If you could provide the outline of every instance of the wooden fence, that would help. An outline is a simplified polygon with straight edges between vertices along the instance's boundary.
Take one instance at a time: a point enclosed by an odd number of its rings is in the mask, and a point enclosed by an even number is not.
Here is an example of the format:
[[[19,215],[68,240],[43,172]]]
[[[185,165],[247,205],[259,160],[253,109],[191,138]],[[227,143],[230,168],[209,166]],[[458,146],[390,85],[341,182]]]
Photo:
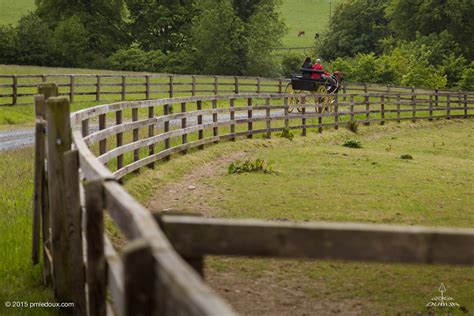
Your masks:
[[[216,219],[170,215],[154,216],[123,189],[118,180],[143,168],[154,168],[156,161],[168,159],[176,153],[202,149],[209,144],[262,134],[268,138],[285,129],[299,131],[304,136],[310,128],[323,133],[325,128],[339,128],[352,121],[369,124],[406,120],[468,118],[474,116],[474,95],[465,93],[397,93],[341,94],[335,98],[332,111],[324,111],[320,95],[267,93],[197,96],[123,102],[98,106],[69,114],[69,99],[57,96],[57,87],[53,84],[41,84],[36,99],[36,135],[33,259],[37,263],[43,248],[45,282],[53,285],[58,300],[75,302],[75,313],[94,315],[114,314],[123,315],[234,315],[234,311],[203,282],[203,256],[210,255],[256,256],[299,258],[315,258],[432,264],[474,265],[474,229],[460,229],[343,223],[286,223],[249,220]],[[118,255],[104,229],[104,213],[106,212],[126,240],[126,244]],[[301,112],[291,110],[296,99]]]
[[[205,76],[150,74],[144,75],[96,74],[42,74],[40,75],[0,75],[0,106],[10,106],[31,104],[32,97],[36,94],[38,84],[46,82],[55,82],[58,87],[58,95],[67,97],[70,102],[103,102],[133,100],[147,100],[168,97],[227,94],[234,93],[284,93],[289,80],[281,78],[276,79],[255,77]],[[360,83],[344,83],[341,92],[345,93],[374,92],[388,93],[393,92],[438,92],[437,90],[417,89],[410,87],[390,85],[380,85]]]

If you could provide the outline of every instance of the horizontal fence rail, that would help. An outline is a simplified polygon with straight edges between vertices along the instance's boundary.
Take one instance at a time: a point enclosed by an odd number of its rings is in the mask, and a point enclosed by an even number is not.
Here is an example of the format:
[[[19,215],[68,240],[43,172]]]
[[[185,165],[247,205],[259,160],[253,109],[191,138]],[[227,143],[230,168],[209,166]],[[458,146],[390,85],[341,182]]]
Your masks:
[[[38,84],[46,82],[55,82],[58,87],[58,95],[67,97],[70,102],[102,102],[136,100],[147,100],[168,97],[191,96],[216,94],[263,93],[284,93],[290,79],[278,78],[246,77],[240,76],[211,76],[156,74],[76,74],[0,75],[0,106],[28,105],[35,94]],[[404,86],[371,84],[352,82],[343,82],[341,91],[345,93],[374,92],[388,93],[393,92],[439,92],[438,90],[422,89]]]
[[[267,138],[285,130],[307,135],[308,131],[322,132],[330,128],[338,129],[353,122],[369,125],[389,122],[465,118],[474,117],[474,93],[401,91],[367,93],[367,85],[361,93],[343,93],[330,97],[325,94],[287,94],[280,91],[274,92],[219,94],[187,96],[138,101],[127,101],[97,106],[72,113],[65,124],[61,118],[69,116],[69,99],[58,96],[58,89],[55,85],[41,84],[35,101],[37,117],[34,217],[34,235],[33,260],[38,263],[38,252],[43,249],[45,282],[53,283],[57,299],[77,302],[78,308],[92,315],[107,313],[121,315],[234,315],[234,311],[203,282],[203,258],[208,255],[259,256],[301,258],[316,258],[430,264],[474,265],[474,229],[452,229],[362,224],[316,223],[286,223],[248,220],[210,219],[189,216],[153,215],[119,185],[129,175],[138,173],[143,168],[154,168],[156,163],[179,153],[202,149],[211,144],[262,135]],[[127,242],[119,252],[104,231],[104,210]],[[85,267],[85,276],[82,269],[70,269],[77,265]]]

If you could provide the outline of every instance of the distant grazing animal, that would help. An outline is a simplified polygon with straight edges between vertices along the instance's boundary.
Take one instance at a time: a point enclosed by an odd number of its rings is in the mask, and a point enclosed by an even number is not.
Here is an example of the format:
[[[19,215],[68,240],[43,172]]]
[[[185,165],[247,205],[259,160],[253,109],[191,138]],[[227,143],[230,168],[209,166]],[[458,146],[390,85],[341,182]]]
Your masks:
[[[305,31],[303,30],[301,30],[299,31],[297,36],[300,37],[305,36]]]

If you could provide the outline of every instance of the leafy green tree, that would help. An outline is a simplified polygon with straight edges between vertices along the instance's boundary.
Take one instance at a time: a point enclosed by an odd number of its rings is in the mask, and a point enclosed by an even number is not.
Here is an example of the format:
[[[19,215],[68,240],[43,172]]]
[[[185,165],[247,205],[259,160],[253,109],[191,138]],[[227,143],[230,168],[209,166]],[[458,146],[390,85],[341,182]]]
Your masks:
[[[0,26],[0,64],[7,64],[14,63],[18,54],[16,44],[16,29],[11,26]]]
[[[15,62],[19,64],[38,65],[42,66],[57,65],[58,61],[55,59],[54,50],[53,33],[46,23],[43,22],[35,13],[31,13],[22,17],[19,22],[16,29],[16,48],[18,55]]]
[[[411,41],[416,39],[418,33],[425,36],[429,35],[433,33],[439,34],[446,31],[452,36],[454,40],[462,49],[462,53],[469,58],[474,58],[474,42],[471,35],[474,34],[474,24],[472,21],[474,14],[474,1],[470,0],[392,0],[386,10],[387,17],[390,21],[390,29],[402,39]]]
[[[125,0],[129,14],[129,27],[134,40],[139,43],[140,47],[146,50],[160,50],[165,53],[172,51],[176,51],[181,48],[187,43],[190,33],[193,18],[198,12],[193,0]]]
[[[208,74],[242,74],[244,66],[241,62],[242,56],[239,54],[246,45],[247,41],[244,35],[245,27],[243,23],[235,14],[234,9],[229,0],[218,0],[214,1],[208,0],[199,2],[201,13],[195,21],[192,32],[193,44],[195,51],[194,55],[196,70],[201,73]]]
[[[382,52],[380,41],[384,38],[389,35],[388,22],[384,15],[385,9],[389,0],[351,0],[346,2],[342,2],[336,9],[335,13],[330,23],[330,30],[324,34],[321,39],[317,41],[317,55],[327,60],[332,60],[338,57],[350,56],[354,56],[359,53],[368,53],[373,52],[377,54]]]
[[[107,59],[107,63],[109,68],[117,70],[139,71],[162,72],[166,65],[167,59],[165,54],[158,50],[154,50],[146,52],[137,47],[132,47],[128,49],[121,49],[117,51]]]
[[[78,67],[87,64],[87,60],[89,53],[87,48],[88,38],[88,34],[80,20],[76,15],[72,17],[60,22],[53,32],[53,37],[55,53],[61,66],[70,67]]]
[[[130,43],[130,38],[127,32],[124,18],[125,10],[123,0],[76,0],[72,1],[68,0],[36,0],[37,6],[37,15],[49,24],[50,28],[55,29],[60,22],[68,19],[74,16],[78,18],[88,34],[87,48],[91,51],[98,55],[107,56],[111,54],[118,49],[125,47]]]
[[[458,84],[458,88],[465,91],[474,91],[474,61],[469,65],[470,66],[465,68],[462,74],[461,79]]]

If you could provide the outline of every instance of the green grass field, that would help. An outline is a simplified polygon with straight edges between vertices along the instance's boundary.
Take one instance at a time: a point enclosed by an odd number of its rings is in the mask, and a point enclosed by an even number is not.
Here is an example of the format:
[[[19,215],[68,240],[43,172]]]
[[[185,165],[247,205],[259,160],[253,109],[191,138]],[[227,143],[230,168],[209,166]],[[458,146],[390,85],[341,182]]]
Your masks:
[[[336,6],[345,0],[283,0],[281,9],[282,15],[286,23],[289,30],[283,39],[283,47],[310,47],[315,45],[315,33],[322,33],[328,29],[329,25],[330,6],[333,15]],[[305,36],[299,37],[297,35],[300,30],[305,30]]]
[[[41,266],[33,266],[31,259],[31,243],[33,180],[33,148],[26,148],[7,152],[0,152],[0,159],[2,163],[0,170],[0,206],[1,213],[0,220],[0,251],[1,255],[0,266],[0,315],[28,315],[55,314],[55,310],[39,309],[5,309],[5,301],[20,302],[54,301],[54,297],[51,289],[43,287],[41,277]]]
[[[10,24],[15,25],[20,18],[25,14],[35,9],[35,0],[0,0],[0,24],[6,25]]]
[[[226,175],[226,165],[221,165],[215,177],[194,179],[193,184],[205,191],[188,191],[182,196],[174,196],[175,209],[220,217],[273,219],[296,221],[341,221],[436,226],[473,227],[474,182],[473,158],[474,120],[461,120],[391,124],[383,126],[360,127],[358,135],[345,130],[327,131],[321,135],[312,133],[306,138],[296,137],[292,142],[281,138],[224,143],[162,164],[156,171],[146,171],[126,183],[126,188],[142,201],[149,204],[156,189],[173,190],[173,181],[178,188],[186,174],[196,172],[205,162],[218,161],[236,152],[243,152],[249,158],[259,157],[272,162],[279,175],[257,174]],[[265,306],[272,305],[273,288],[299,293],[296,302],[337,305],[342,313],[355,309],[361,314],[406,314],[427,313],[426,304],[437,293],[437,288],[441,282],[449,286],[450,295],[471,314],[474,309],[473,267],[361,263],[354,262],[209,258],[205,261],[212,284],[244,314],[256,309],[265,315]],[[362,141],[363,149],[353,149],[340,146],[348,137]],[[279,312],[284,314],[297,309],[298,304],[288,299]],[[401,160],[400,155],[411,154],[414,160]],[[231,294],[239,290],[239,300]],[[261,291],[257,297],[252,293]],[[245,299],[247,304],[238,304]]]

